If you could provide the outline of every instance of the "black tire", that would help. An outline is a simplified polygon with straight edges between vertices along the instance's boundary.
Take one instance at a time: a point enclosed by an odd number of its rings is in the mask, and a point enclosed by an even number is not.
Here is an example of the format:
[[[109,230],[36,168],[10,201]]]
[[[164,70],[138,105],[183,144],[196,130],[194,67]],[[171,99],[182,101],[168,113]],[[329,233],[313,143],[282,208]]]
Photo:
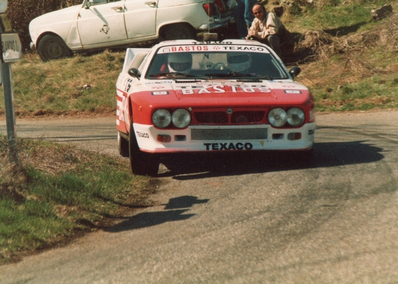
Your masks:
[[[128,140],[123,137],[119,131],[117,134],[118,147],[119,153],[122,157],[129,157],[129,144]]]
[[[72,56],[73,52],[72,52],[61,38],[55,35],[46,35],[42,38],[41,38],[39,42],[37,47],[39,55],[43,61],[46,61],[58,59]]]
[[[187,25],[181,24],[174,24],[176,25],[171,25],[164,28],[164,34],[163,38],[166,40],[185,39],[196,39],[196,34],[193,30],[192,28]]]
[[[158,156],[154,154],[150,154],[140,151],[135,135],[134,127],[132,122],[131,124],[129,136],[129,152],[131,167],[133,174],[140,175],[146,175],[153,176],[158,173],[159,165],[159,160]]]

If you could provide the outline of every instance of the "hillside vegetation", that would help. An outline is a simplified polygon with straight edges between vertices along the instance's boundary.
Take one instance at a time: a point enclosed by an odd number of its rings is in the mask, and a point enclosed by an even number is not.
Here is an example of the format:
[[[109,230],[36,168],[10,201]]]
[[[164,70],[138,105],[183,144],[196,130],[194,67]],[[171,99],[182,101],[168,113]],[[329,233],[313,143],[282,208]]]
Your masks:
[[[296,43],[294,54],[288,59],[287,66],[298,65],[303,69],[297,80],[311,88],[316,100],[316,108],[318,112],[398,108],[398,83],[395,74],[398,68],[398,16],[395,12],[398,8],[398,3],[384,0],[373,1],[365,0],[331,0],[316,1],[311,5],[300,6],[300,1],[284,2],[285,12],[281,18],[288,29],[293,33]],[[21,61],[12,64],[15,110],[18,117],[83,113],[100,113],[111,114],[116,109],[115,92],[115,82],[123,64],[124,50],[107,50],[94,54],[79,54],[71,58],[48,62],[42,62],[36,53],[26,52]],[[393,15],[377,20],[372,20],[371,11],[386,4],[392,5]],[[0,115],[5,113],[1,89],[0,96]],[[275,2],[265,1],[268,10],[273,10]]]

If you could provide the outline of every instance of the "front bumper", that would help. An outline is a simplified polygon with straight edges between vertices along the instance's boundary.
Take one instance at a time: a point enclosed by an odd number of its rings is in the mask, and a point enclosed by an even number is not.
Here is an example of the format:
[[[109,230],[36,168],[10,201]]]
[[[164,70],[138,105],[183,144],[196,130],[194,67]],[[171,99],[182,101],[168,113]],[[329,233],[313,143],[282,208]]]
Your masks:
[[[302,150],[309,149],[313,146],[315,129],[316,127],[315,122],[305,124],[299,128],[274,128],[269,125],[257,125],[227,126],[192,126],[188,128],[180,130],[176,129],[158,129],[152,126],[139,124],[134,124],[137,140],[141,151],[151,153],[196,152],[221,151],[249,151],[272,150]]]

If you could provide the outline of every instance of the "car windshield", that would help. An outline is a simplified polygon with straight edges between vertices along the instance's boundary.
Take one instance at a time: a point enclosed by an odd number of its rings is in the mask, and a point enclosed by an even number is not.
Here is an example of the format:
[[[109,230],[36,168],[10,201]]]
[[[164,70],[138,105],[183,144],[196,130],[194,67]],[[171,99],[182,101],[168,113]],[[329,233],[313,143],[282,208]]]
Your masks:
[[[254,80],[264,80],[285,79],[289,78],[285,70],[276,59],[276,58],[266,51],[254,52],[248,52],[217,50],[212,46],[205,46],[183,46],[176,48],[160,48],[154,56],[146,73],[144,78],[153,80],[166,79],[178,79],[182,78],[199,79],[218,79],[216,78],[243,80],[243,79]],[[175,50],[185,50],[194,48],[206,50],[205,51],[183,52],[172,52]],[[206,49],[215,49],[210,51]]]

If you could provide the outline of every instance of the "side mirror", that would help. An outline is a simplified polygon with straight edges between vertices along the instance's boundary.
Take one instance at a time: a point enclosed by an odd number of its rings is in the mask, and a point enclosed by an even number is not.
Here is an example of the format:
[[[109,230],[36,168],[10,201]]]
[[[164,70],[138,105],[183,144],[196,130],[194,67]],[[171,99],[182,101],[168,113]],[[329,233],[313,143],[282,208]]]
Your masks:
[[[297,66],[295,66],[291,68],[289,72],[289,73],[292,77],[293,78],[294,78],[300,74],[301,70],[301,68]]]
[[[141,76],[141,75],[140,71],[136,68],[132,68],[128,70],[128,74],[133,77],[135,77],[139,79]]]

